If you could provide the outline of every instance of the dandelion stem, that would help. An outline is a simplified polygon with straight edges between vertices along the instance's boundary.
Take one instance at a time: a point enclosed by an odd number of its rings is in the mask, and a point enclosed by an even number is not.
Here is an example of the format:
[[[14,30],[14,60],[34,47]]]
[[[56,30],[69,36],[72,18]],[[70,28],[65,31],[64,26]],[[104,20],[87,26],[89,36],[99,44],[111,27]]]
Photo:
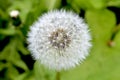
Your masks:
[[[118,24],[114,29],[109,41],[108,44],[110,47],[114,46],[114,40],[116,36],[116,35],[120,30],[120,24]]]
[[[57,72],[56,75],[56,80],[60,80],[60,72]]]
[[[119,24],[114,28],[111,38],[112,42],[113,41],[117,33],[119,32],[120,28],[120,24]]]

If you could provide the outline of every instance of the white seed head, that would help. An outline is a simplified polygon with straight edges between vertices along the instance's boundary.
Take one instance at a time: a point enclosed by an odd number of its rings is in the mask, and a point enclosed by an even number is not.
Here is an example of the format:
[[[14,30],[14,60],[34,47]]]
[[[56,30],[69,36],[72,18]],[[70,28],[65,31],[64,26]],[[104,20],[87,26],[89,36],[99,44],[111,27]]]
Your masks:
[[[74,67],[83,61],[88,54],[89,50],[91,46],[90,39],[91,41],[91,38],[89,32],[88,27],[84,22],[82,18],[81,18],[76,14],[72,12],[68,12],[64,10],[59,10],[61,11],[52,11],[44,14],[31,26],[30,31],[28,34],[28,38],[27,40],[29,43],[28,47],[31,52],[32,56],[33,54],[34,59],[39,60],[43,65],[47,66],[51,69],[55,69],[55,70],[59,71],[63,69],[65,70],[70,68]]]
[[[17,17],[19,15],[19,11],[17,10],[13,10],[10,12],[10,16],[13,17]]]

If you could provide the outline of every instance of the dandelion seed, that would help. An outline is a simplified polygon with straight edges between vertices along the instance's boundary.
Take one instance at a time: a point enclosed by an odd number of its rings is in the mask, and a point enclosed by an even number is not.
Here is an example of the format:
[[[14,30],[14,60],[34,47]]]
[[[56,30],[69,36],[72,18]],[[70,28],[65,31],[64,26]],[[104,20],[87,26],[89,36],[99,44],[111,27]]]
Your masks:
[[[88,54],[89,50],[91,46],[90,39],[91,41],[91,39],[88,28],[87,24],[85,24],[82,18],[81,18],[76,14],[72,12],[68,12],[64,10],[59,10],[61,11],[53,11],[46,13],[40,17],[38,21],[37,21],[31,26],[30,31],[28,34],[28,39],[27,39],[29,43],[29,49],[35,60],[40,60],[41,63],[46,66],[52,69],[59,71],[63,69],[65,70],[70,68],[74,67],[83,61]]]

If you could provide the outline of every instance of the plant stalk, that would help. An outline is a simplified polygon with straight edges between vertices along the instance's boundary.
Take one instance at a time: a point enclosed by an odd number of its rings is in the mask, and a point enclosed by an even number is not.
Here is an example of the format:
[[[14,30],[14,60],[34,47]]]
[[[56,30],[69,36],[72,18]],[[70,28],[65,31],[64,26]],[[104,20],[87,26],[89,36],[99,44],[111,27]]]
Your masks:
[[[57,72],[56,75],[56,80],[60,80],[60,72]]]

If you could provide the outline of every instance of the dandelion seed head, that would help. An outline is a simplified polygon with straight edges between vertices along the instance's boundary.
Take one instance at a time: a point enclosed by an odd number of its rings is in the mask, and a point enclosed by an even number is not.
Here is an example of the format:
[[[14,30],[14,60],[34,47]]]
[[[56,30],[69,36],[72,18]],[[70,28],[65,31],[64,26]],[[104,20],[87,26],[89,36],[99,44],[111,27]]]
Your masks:
[[[17,10],[13,10],[10,12],[10,16],[13,17],[17,17],[19,15],[19,11]]]
[[[74,67],[79,64],[85,59],[89,52],[90,46],[91,48],[91,42],[90,44],[91,37],[88,28],[87,24],[86,24],[82,18],[81,18],[76,14],[75,13],[63,10],[58,11],[58,10],[54,11],[51,11],[42,15],[36,22],[32,25],[28,34],[28,38],[27,40],[29,43],[28,47],[35,60],[40,60],[40,64],[41,63],[46,66],[50,68],[51,69],[57,70],[59,71],[64,69],[65,70]]]

